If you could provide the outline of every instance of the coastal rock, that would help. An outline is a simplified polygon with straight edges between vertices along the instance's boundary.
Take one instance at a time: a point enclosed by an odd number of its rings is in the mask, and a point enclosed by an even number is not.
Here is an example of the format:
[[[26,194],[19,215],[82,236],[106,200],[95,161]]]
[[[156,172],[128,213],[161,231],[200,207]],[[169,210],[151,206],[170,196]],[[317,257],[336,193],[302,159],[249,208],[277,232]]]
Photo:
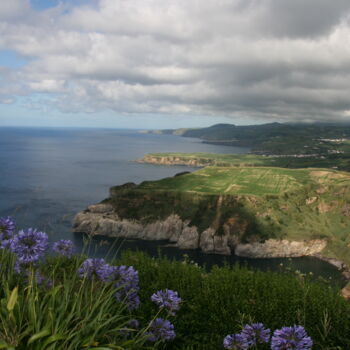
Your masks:
[[[262,243],[257,242],[244,244],[240,243],[235,248],[235,254],[242,257],[259,258],[287,257],[292,257],[309,256],[317,254],[325,248],[327,243],[323,240],[297,241],[279,240],[273,239],[269,239]]]
[[[88,208],[88,211],[92,213],[96,213],[101,214],[109,213],[113,212],[113,207],[109,204],[105,204],[101,203],[101,204],[90,205]]]
[[[156,221],[151,223],[145,224],[136,221],[124,219],[120,219],[118,215],[107,206],[103,204],[91,206],[86,210],[77,214],[74,219],[73,230],[76,232],[83,232],[92,235],[100,235],[133,239],[158,240],[168,240],[171,242],[177,242],[181,234],[183,234],[183,228],[184,224],[178,215],[170,215],[165,221]]]
[[[199,244],[199,234],[197,228],[198,227],[192,226],[190,227],[186,226],[182,231],[181,235],[180,235],[177,243],[177,247],[181,249],[197,249]]]
[[[211,162],[210,160],[206,159],[201,160],[195,159],[184,159],[180,157],[174,156],[170,156],[156,157],[148,155],[147,155],[143,158],[138,160],[138,162],[143,163],[155,164],[166,165],[185,165],[195,167],[201,167],[211,165],[215,165],[215,162]]]
[[[200,233],[196,226],[189,226],[189,221],[183,221],[178,215],[174,214],[169,216],[164,220],[159,220],[149,223],[143,223],[135,220],[121,219],[111,206],[104,204],[89,206],[87,210],[77,214],[74,220],[74,232],[83,232],[92,235],[100,235],[132,239],[157,240],[166,240],[174,244],[181,249],[196,249],[200,248],[203,252],[230,255],[233,251],[237,256],[255,258],[292,257],[309,256],[313,255],[316,256],[326,247],[326,241],[321,239],[306,241],[294,241],[270,239],[263,242],[241,243],[237,229],[232,231],[232,227],[225,227],[223,234],[219,235],[214,228],[209,228]],[[337,261],[332,261],[334,266]],[[341,269],[344,266],[336,266]]]
[[[208,228],[207,230],[203,231],[201,235],[200,236],[200,240],[199,245],[202,251],[206,253],[213,253],[220,254],[229,255],[231,254],[231,250],[229,246],[229,242],[228,235],[216,235],[216,231],[212,228]]]
[[[341,294],[346,300],[350,300],[350,285],[348,285],[341,290]]]

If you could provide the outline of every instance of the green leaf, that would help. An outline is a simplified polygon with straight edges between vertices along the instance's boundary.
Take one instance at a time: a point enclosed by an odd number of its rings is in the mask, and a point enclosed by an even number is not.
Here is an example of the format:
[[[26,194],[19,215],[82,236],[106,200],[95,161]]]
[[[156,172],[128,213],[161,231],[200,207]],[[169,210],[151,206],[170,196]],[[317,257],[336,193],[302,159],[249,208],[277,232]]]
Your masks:
[[[49,329],[46,329],[42,330],[43,331],[37,333],[30,337],[30,339],[28,341],[27,345],[29,345],[36,341],[37,340],[45,337],[51,334],[51,331]]]
[[[0,349],[13,350],[15,350],[15,348],[11,346],[4,342],[0,341]]]
[[[12,312],[16,303],[17,303],[18,295],[18,287],[15,287],[12,291],[9,299],[7,305],[7,310],[10,312]]]
[[[46,349],[47,346],[52,343],[57,341],[66,339],[66,336],[65,336],[61,334],[55,334],[51,336],[44,342],[44,343],[42,347],[44,349]]]

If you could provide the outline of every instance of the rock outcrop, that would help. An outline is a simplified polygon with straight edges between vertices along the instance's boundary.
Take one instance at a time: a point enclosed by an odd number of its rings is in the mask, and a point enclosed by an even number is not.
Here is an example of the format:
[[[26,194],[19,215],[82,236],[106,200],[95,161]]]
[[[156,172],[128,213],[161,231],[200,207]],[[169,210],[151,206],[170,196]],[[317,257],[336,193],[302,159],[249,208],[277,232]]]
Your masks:
[[[174,156],[166,156],[158,157],[150,155],[145,155],[144,158],[138,160],[138,162],[143,163],[155,164],[162,165],[183,165],[195,167],[203,167],[212,165],[216,165],[216,162],[212,160],[208,159],[198,159],[196,158],[192,159]]]
[[[260,243],[238,244],[235,249],[235,255],[254,258],[286,257],[290,257],[309,256],[314,255],[318,253],[323,250],[326,246],[326,241],[320,239],[305,241],[295,241],[281,240],[269,239],[264,242]]]
[[[102,235],[112,237],[118,237],[130,239],[157,240],[165,240],[175,244],[181,249],[200,249],[206,253],[212,253],[229,255],[233,253],[239,256],[254,258],[293,257],[314,255],[322,251],[326,245],[326,241],[319,239],[298,242],[294,241],[269,239],[264,242],[242,243],[237,235],[232,234],[226,229],[223,234],[218,234],[216,230],[210,227],[200,233],[196,226],[190,224],[188,220],[183,220],[176,214],[172,214],[163,220],[159,220],[144,224],[139,221],[120,218],[118,214],[110,204],[98,204],[89,206],[88,209],[77,214],[74,220],[74,231],[86,233],[92,235]]]

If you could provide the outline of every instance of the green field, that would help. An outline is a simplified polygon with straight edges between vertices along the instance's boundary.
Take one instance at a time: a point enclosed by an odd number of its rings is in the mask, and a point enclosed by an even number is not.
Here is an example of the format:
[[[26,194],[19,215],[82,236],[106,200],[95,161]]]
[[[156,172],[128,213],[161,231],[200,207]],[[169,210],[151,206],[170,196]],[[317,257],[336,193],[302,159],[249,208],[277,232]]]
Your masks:
[[[320,185],[324,183],[335,185],[335,184],[350,185],[350,174],[326,169],[287,169],[275,167],[207,167],[198,171],[180,176],[168,178],[152,182],[143,182],[138,189],[159,190],[169,190],[217,194],[235,195],[240,194],[260,196],[272,194],[273,195],[280,195],[284,193],[297,190],[307,185]]]
[[[224,154],[202,153],[153,153],[145,155],[142,161],[149,163],[157,163],[161,164],[161,159],[168,159],[169,163],[173,162],[177,164],[190,165],[190,162],[194,162],[198,164],[198,166],[221,166],[225,167],[230,166],[263,166],[289,168],[306,168],[310,167],[315,168],[335,168],[339,170],[350,171],[350,157],[346,156],[346,154],[332,154],[325,156],[310,156],[298,158],[296,157],[276,157],[251,154]],[[345,146],[349,148],[349,145]]]

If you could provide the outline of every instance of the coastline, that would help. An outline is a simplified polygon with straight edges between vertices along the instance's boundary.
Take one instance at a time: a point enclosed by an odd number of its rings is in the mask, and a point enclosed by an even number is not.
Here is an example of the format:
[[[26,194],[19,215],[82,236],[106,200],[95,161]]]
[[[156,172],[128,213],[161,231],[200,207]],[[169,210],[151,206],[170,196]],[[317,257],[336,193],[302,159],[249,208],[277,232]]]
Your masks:
[[[214,240],[210,240],[200,243],[200,236],[196,235],[195,228],[186,226],[184,231],[186,237],[179,241],[181,228],[183,224],[174,216],[165,222],[157,222],[149,224],[147,229],[136,221],[125,220],[118,217],[116,213],[111,212],[109,208],[104,204],[98,204],[89,207],[86,211],[77,214],[74,225],[74,231],[77,233],[83,233],[102,237],[132,239],[133,240],[153,242],[160,242],[166,247],[177,248],[179,251],[184,250],[197,250],[204,254],[211,255],[234,256],[239,258],[260,259],[296,258],[309,256],[325,262],[333,266],[340,272],[346,283],[350,281],[350,271],[346,264],[337,259],[328,257],[321,253],[325,245],[319,245],[323,242],[316,242],[317,251],[310,251],[310,247],[304,246],[304,252],[297,254],[297,250],[291,251],[291,246],[295,246],[300,250],[297,244],[303,245],[303,242],[295,242],[284,240],[271,240],[265,247],[269,248],[269,254],[266,253],[262,254],[261,248],[264,243],[256,244],[243,244],[239,247],[243,252],[236,254],[237,242],[234,250],[223,244],[228,239],[221,239],[217,250],[213,249],[215,247]],[[344,286],[342,293],[344,297],[350,298],[350,287]],[[277,251],[281,246],[285,247],[283,253]],[[273,247],[275,254],[271,256],[271,247]]]

